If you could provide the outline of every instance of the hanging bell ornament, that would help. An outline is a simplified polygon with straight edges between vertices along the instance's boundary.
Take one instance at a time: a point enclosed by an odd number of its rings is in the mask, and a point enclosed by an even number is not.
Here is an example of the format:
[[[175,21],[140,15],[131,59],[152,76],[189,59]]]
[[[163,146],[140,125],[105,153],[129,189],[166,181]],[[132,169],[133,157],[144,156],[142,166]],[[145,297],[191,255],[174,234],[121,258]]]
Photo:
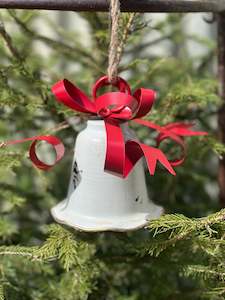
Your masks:
[[[141,118],[149,113],[155,99],[155,91],[148,89],[138,89],[132,95],[130,87],[126,81],[120,77],[113,85],[118,88],[119,92],[109,92],[97,97],[97,93],[100,88],[110,84],[105,75],[97,81],[93,87],[92,95],[93,101],[77,87],[67,80],[60,81],[54,85],[52,90],[57,100],[73,110],[92,115],[92,120],[87,121],[87,127],[77,137],[71,178],[67,198],[52,209],[52,214],[56,221],[84,231],[124,231],[133,230],[145,226],[149,220],[158,218],[164,210],[149,200],[146,185],[142,157],[145,157],[150,174],[154,175],[157,162],[161,163],[172,176],[176,174],[173,167],[183,163],[186,151],[184,136],[205,135],[205,132],[196,132],[189,129],[194,124],[176,123],[168,124],[162,127]],[[165,155],[160,149],[146,145],[140,142],[128,127],[128,121],[133,121],[139,124],[146,126],[159,132],[156,142],[157,146],[165,139],[169,139],[180,146],[182,155],[174,161],[169,161]]]
[[[122,178],[108,173],[104,171],[105,158],[106,152],[106,134],[105,125],[103,120],[88,120],[86,129],[79,133],[76,142],[72,174],[70,181],[69,189],[67,199],[60,203],[52,209],[52,214],[56,221],[84,231],[124,231],[133,230],[145,226],[149,220],[157,218],[161,215],[163,211],[162,207],[156,205],[149,200],[145,180],[143,161],[139,160],[127,178]],[[125,122],[122,126],[125,139],[135,138]]]

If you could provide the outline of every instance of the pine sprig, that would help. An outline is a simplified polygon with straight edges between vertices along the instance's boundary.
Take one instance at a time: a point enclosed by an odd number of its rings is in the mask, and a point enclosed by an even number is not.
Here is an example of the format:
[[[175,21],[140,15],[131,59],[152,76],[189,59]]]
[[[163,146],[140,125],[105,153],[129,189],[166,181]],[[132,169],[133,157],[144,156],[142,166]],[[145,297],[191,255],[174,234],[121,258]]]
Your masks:
[[[21,153],[17,151],[18,152],[13,152],[0,148],[0,166],[5,168],[6,169],[10,169],[12,168],[20,165],[20,162],[24,155],[24,154]]]
[[[186,111],[194,112],[205,108],[211,105],[218,106],[220,100],[217,94],[217,84],[215,81],[208,79],[203,79],[192,81],[189,77],[185,82],[183,81],[174,85],[163,100],[163,111],[165,111],[171,115],[179,113],[185,108]]]
[[[5,240],[10,237],[14,234],[17,233],[17,228],[16,223],[11,221],[8,217],[5,216],[0,219],[0,238],[3,240]]]
[[[76,266],[80,267],[93,256],[94,252],[93,246],[86,243],[82,241],[76,240],[74,234],[67,230],[62,227],[63,226],[53,224],[49,228],[49,236],[46,241],[42,246],[25,247],[21,246],[0,246],[0,256],[23,256],[35,261],[46,261],[59,260],[66,271],[69,271],[72,267]]]
[[[210,289],[204,293],[202,298],[204,299],[215,300],[223,300],[225,296],[225,287],[223,286],[221,287],[219,287]]]
[[[214,236],[218,234],[218,230],[225,218],[225,209],[221,210],[221,211],[203,218],[195,219],[188,218],[182,215],[177,214],[165,215],[158,219],[151,221],[147,227],[151,233],[152,231],[154,237],[160,235],[159,240],[153,241],[147,248],[148,253],[158,255],[168,247],[173,246],[178,242],[190,238],[190,237],[197,238],[201,237],[203,239]],[[225,229],[223,226],[222,230],[224,231]]]
[[[204,147],[204,151],[208,150],[209,149],[213,150],[216,155],[220,158],[222,158],[225,153],[225,145],[218,141],[215,137],[211,136],[207,136],[206,138],[200,138],[199,141],[202,145]]]
[[[26,257],[30,259],[36,259],[35,255],[34,254],[37,249],[37,247],[32,247],[14,246],[1,246],[0,249],[0,256],[18,256]]]
[[[214,268],[206,266],[200,265],[190,265],[185,268],[184,272],[186,276],[195,277],[200,277],[204,280],[214,279],[217,280],[224,281],[225,283],[225,269],[220,266],[214,267]]]
[[[49,228],[49,232],[50,236],[49,236],[44,244],[36,251],[34,253],[35,258],[38,258],[42,260],[46,260],[59,259],[65,269],[68,271],[75,266],[80,266],[92,255],[94,250],[92,246],[82,241],[77,241],[72,233],[61,226],[57,225],[51,225]]]

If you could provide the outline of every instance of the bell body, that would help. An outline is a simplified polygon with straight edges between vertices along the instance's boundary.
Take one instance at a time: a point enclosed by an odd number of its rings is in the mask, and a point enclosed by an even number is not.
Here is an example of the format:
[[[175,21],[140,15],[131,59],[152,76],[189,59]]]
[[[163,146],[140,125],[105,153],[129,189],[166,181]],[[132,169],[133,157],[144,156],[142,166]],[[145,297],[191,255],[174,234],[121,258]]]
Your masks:
[[[163,213],[162,207],[156,205],[149,200],[146,186],[143,161],[139,160],[127,178],[124,179],[111,174],[104,171],[104,167],[106,151],[106,133],[104,121],[100,120],[91,120],[87,122],[87,127],[77,135],[72,172],[67,198],[51,209],[54,218],[57,222],[65,224],[79,230],[88,231],[125,231],[137,229],[146,225],[149,220],[157,218]],[[125,139],[134,138],[132,131],[128,128],[127,124],[122,125]]]

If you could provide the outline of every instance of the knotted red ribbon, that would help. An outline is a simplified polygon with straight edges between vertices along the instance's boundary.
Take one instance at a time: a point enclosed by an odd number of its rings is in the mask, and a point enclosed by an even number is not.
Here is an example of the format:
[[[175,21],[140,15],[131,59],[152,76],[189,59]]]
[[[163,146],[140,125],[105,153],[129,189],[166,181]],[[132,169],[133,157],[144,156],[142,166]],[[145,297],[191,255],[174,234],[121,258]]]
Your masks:
[[[126,81],[120,77],[113,85],[118,88],[119,92],[108,92],[100,96],[96,96],[99,89],[109,84],[107,76],[102,77],[94,84],[92,92],[93,101],[78,88],[69,81],[65,79],[58,82],[52,87],[52,91],[58,101],[76,111],[89,114],[93,116],[97,116],[104,119],[107,136],[107,144],[105,162],[105,170],[123,177],[127,177],[136,163],[143,155],[146,159],[150,174],[154,176],[157,160],[172,174],[176,174],[173,167],[182,164],[185,158],[186,152],[186,146],[184,142],[184,137],[189,136],[206,135],[206,132],[200,132],[189,130],[194,124],[178,123],[171,123],[161,127],[149,121],[140,119],[149,113],[156,98],[156,94],[153,90],[141,88],[137,90],[132,94],[130,87]],[[181,157],[170,162],[161,150],[144,144],[136,140],[132,139],[125,141],[121,127],[121,124],[132,120],[139,124],[146,126],[159,132],[157,139],[156,137],[157,147],[164,139],[170,139],[180,146],[182,151]]]

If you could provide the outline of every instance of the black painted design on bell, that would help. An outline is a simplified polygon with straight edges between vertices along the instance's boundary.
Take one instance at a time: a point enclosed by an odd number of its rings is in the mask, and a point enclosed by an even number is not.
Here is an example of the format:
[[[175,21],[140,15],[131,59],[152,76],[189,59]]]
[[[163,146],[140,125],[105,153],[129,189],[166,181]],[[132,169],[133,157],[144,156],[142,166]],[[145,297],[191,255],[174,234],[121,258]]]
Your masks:
[[[135,199],[135,202],[138,202],[139,200],[140,195],[139,197],[138,195]]]
[[[78,185],[79,183],[81,178],[80,174],[81,172],[78,168],[77,162],[75,160],[73,167],[72,175],[73,181],[74,190]]]

